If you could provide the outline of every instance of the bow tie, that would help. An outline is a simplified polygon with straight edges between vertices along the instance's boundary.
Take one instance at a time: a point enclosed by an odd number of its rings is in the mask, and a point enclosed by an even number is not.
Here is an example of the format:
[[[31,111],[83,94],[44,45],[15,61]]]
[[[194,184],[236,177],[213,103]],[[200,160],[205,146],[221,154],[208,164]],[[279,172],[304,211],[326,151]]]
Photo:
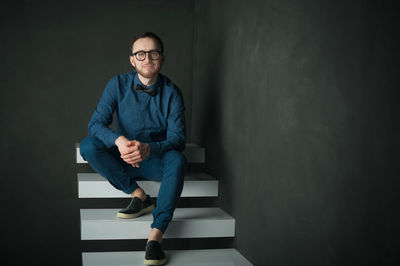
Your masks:
[[[155,95],[155,91],[154,88],[146,88],[143,86],[139,84],[137,84],[136,89],[136,91],[141,92],[145,92],[149,94],[150,96],[154,96]]]

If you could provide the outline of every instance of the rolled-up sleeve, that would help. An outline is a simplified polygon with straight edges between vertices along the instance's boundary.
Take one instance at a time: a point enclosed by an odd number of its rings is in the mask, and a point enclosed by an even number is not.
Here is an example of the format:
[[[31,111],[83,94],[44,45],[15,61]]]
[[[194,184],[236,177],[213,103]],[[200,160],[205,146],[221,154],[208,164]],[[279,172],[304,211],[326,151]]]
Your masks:
[[[113,120],[113,115],[118,105],[117,96],[117,89],[118,81],[117,77],[113,77],[109,82],[105,88],[97,106],[94,112],[88,125],[89,136],[94,136],[100,139],[107,147],[111,147],[115,145],[115,141],[120,135],[109,128],[109,126]]]

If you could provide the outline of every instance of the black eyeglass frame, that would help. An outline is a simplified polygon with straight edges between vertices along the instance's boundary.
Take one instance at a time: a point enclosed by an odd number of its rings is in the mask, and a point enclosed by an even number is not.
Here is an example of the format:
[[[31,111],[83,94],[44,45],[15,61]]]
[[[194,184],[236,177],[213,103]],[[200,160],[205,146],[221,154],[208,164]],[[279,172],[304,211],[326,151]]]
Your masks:
[[[134,57],[139,61],[144,61],[146,59],[147,55],[148,54],[149,54],[149,58],[152,60],[157,60],[161,57],[162,53],[160,50],[153,50],[145,51],[141,50],[139,51],[138,51],[134,53],[132,53],[132,56],[136,56]],[[150,54],[154,52],[157,52],[158,54],[158,58],[154,59],[153,58]],[[145,57],[141,60],[142,59],[139,59],[137,55],[139,53],[145,53]]]

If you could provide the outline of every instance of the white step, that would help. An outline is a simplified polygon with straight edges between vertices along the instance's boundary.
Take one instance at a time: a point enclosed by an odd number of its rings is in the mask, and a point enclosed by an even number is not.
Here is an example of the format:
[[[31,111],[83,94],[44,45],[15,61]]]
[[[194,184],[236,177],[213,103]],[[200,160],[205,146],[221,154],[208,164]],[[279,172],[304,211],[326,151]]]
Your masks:
[[[163,238],[192,238],[215,237],[235,237],[235,219],[219,208],[177,208],[166,232]],[[81,240],[88,240],[125,239],[146,239],[150,231],[150,226],[153,220],[152,214],[150,213],[135,219],[121,219],[116,216],[119,209],[81,209]]]
[[[129,197],[131,196],[116,189],[103,177],[96,173],[78,173],[78,181],[79,185],[78,188],[79,198],[120,198]],[[181,197],[218,197],[218,180],[217,180],[206,174],[202,173],[188,173],[185,177],[184,185]],[[137,181],[138,185],[144,189],[147,194],[157,198],[159,189],[161,183],[147,180]]]
[[[248,261],[235,249],[205,249],[203,250],[185,250],[165,251],[168,261],[168,266],[251,266],[252,264]],[[131,252],[91,252],[83,253],[82,256],[83,266],[142,266],[144,258],[144,251],[135,251]]]
[[[184,152],[184,154],[186,158],[189,163],[204,163],[205,161],[205,149],[202,147],[196,144],[191,143],[187,143]],[[76,145],[76,162],[79,163],[86,163],[88,162],[84,160],[80,154],[79,142]]]

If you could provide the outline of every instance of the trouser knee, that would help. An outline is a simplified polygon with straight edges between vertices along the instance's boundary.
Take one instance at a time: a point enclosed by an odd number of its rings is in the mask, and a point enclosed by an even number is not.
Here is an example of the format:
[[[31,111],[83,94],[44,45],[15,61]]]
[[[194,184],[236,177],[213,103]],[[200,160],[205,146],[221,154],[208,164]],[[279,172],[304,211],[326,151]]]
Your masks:
[[[184,172],[186,168],[186,159],[184,155],[180,152],[175,150],[173,150],[165,153],[163,157],[163,165],[164,169],[168,169],[173,170],[180,172]]]
[[[88,160],[88,158],[92,158],[95,157],[98,152],[103,151],[107,148],[106,147],[102,141],[96,137],[92,136],[87,136],[80,144],[80,153],[82,157],[86,160]]]

